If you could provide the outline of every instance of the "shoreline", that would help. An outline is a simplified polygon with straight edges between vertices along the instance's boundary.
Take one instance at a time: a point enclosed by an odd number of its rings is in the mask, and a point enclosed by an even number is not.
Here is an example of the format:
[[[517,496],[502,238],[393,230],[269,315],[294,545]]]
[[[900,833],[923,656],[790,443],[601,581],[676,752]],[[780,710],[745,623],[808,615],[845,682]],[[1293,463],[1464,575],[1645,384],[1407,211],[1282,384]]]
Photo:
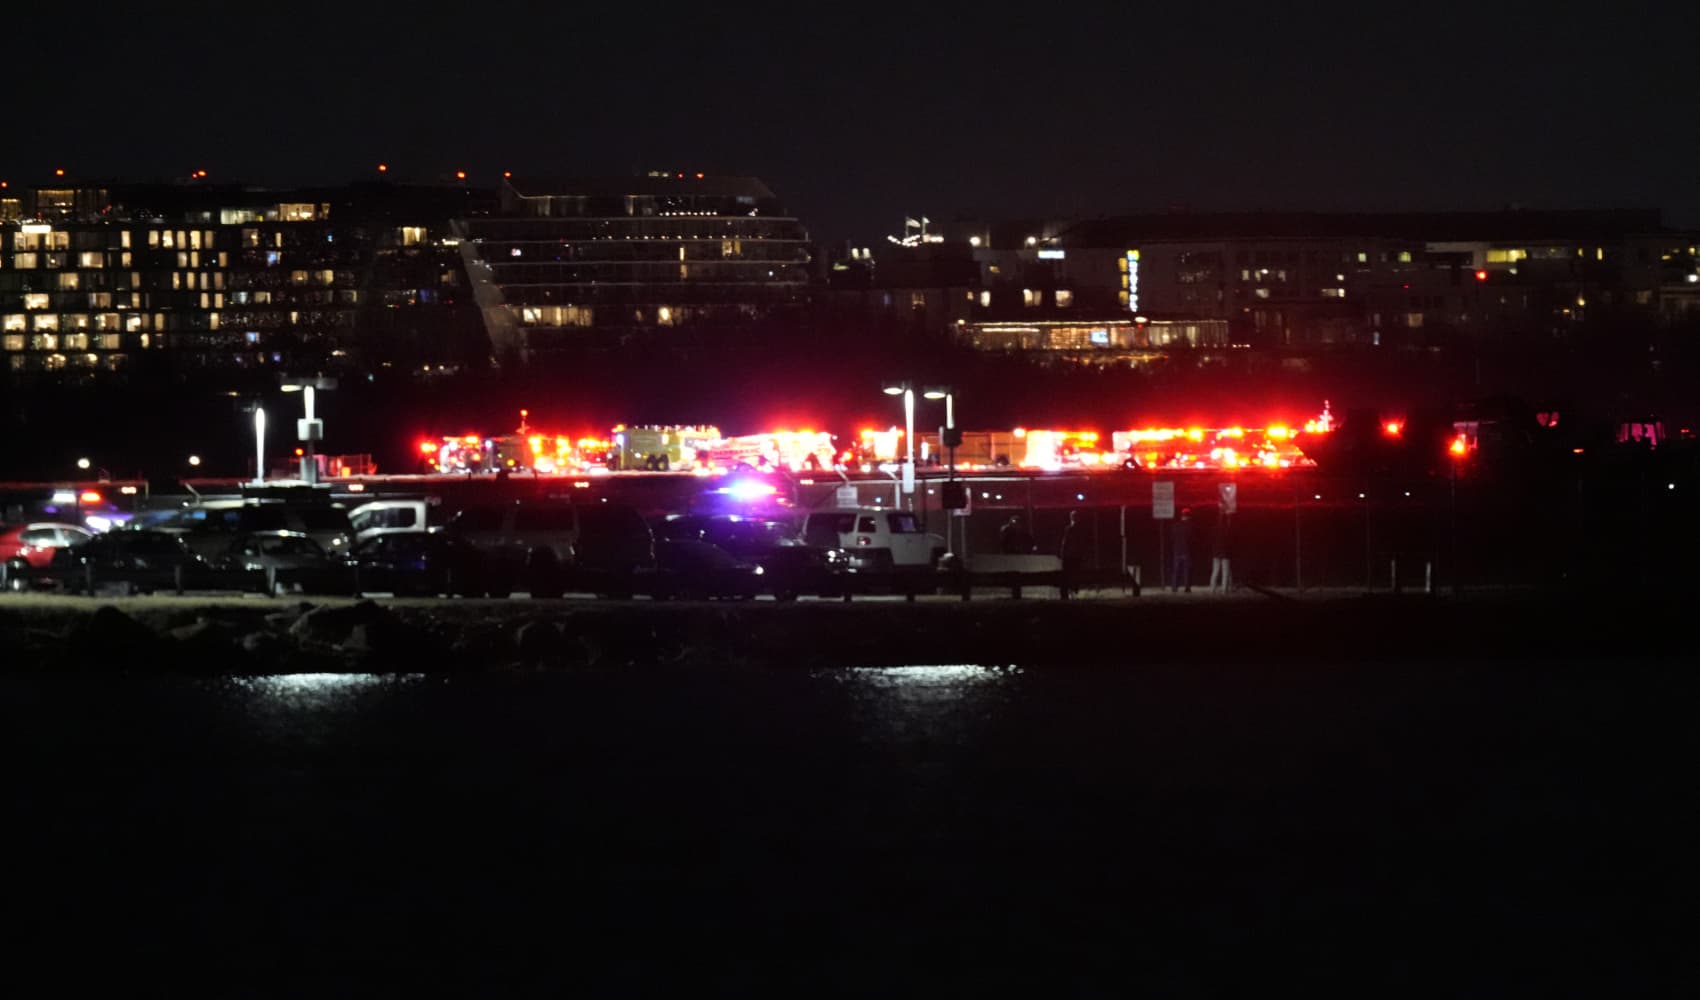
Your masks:
[[[644,667],[790,669],[959,663],[1045,667],[1106,667],[1221,662],[1270,664],[1299,661],[1376,664],[1423,660],[1493,661],[1646,660],[1684,654],[1682,628],[1690,604],[1681,596],[1485,591],[1465,598],[1344,592],[1300,596],[1267,592],[1086,598],[1080,600],[1006,599],[894,601],[714,602],[315,599],[302,601],[184,597],[0,600],[0,635],[7,671],[155,672],[207,676],[323,672],[447,674],[507,670],[635,669]]]

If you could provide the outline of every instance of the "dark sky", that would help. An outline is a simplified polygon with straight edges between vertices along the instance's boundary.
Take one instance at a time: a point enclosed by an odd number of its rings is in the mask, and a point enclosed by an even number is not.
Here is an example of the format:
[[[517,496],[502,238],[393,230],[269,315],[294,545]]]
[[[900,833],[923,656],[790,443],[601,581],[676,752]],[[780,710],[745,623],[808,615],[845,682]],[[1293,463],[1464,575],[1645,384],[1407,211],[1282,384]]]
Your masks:
[[[1674,223],[1700,226],[1700,87],[1692,22],[1680,24],[1681,3],[1614,2],[1571,14],[1545,3],[1105,3],[856,4],[454,3],[444,10],[418,3],[140,3],[112,8],[38,2],[8,9],[9,140],[0,149],[0,177],[31,182],[63,164],[74,176],[165,177],[205,168],[217,179],[262,183],[337,182],[368,175],[381,160],[400,178],[431,179],[464,167],[476,181],[499,174],[578,175],[662,168],[762,175],[821,238],[869,242],[899,229],[903,215],[1007,217],[1191,209],[1396,209],[1655,206]]]

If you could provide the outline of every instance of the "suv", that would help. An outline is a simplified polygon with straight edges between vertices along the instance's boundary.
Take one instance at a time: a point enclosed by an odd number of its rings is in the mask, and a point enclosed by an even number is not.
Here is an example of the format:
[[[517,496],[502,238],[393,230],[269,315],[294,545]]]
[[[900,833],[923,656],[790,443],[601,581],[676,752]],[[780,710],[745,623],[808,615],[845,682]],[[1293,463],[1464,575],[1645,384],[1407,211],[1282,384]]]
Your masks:
[[[633,575],[654,569],[654,539],[647,524],[635,508],[614,503],[580,504],[554,500],[522,500],[509,503],[471,506],[460,511],[443,530],[482,551],[491,558],[492,572],[512,590],[518,582],[534,596],[560,596],[570,583],[605,595],[628,596],[633,592]]]
[[[194,551],[210,559],[221,555],[233,539],[242,534],[267,531],[294,531],[310,536],[332,558],[342,556],[349,548],[352,531],[347,512],[340,504],[303,504],[244,499],[206,501],[184,507],[152,522],[150,526],[180,535]]]
[[[876,507],[818,509],[806,515],[801,533],[804,544],[815,549],[843,549],[851,572],[875,573],[931,570],[937,560],[937,547],[933,536],[923,531],[913,512]]]
[[[383,534],[402,532],[439,531],[443,526],[443,508],[436,499],[411,498],[407,499],[387,499],[369,502],[353,508],[348,515],[355,544]]]

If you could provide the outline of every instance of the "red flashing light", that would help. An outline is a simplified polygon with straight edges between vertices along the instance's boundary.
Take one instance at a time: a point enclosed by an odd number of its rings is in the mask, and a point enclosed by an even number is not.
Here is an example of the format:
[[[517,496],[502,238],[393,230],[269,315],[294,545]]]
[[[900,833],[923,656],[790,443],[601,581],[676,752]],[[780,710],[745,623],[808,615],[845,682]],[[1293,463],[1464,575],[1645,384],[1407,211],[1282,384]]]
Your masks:
[[[92,490],[86,490],[81,493],[79,497],[80,502],[86,504],[97,504],[103,501],[103,497],[99,492]]]
[[[696,172],[696,179],[700,180],[704,179],[704,174],[701,172]]]
[[[298,447],[294,451],[296,456],[300,457],[304,456],[304,450]]]
[[[1397,437],[1401,435],[1403,428],[1402,424],[1398,421],[1388,421],[1383,426],[1384,434],[1389,437]]]
[[[1405,290],[1409,290],[1411,286],[1407,283],[1406,283],[1401,286]]]
[[[56,168],[54,172],[56,177],[61,177],[65,176],[65,172],[64,168]]]
[[[1449,452],[1455,457],[1461,458],[1468,452],[1468,445],[1465,436],[1461,434],[1453,439],[1449,446]]]
[[[439,446],[434,442],[426,441],[421,443],[420,448],[421,453],[426,454],[433,454],[437,452]]]
[[[1476,281],[1485,282],[1488,278],[1488,272],[1485,270],[1477,270],[1475,273]]]
[[[387,164],[381,163],[377,165],[378,172],[382,173],[387,172]]]
[[[503,173],[503,177],[506,179],[512,177],[511,171],[506,171],[506,169]]]
[[[456,178],[459,180],[465,180],[467,176],[465,170],[460,170],[456,172]]]

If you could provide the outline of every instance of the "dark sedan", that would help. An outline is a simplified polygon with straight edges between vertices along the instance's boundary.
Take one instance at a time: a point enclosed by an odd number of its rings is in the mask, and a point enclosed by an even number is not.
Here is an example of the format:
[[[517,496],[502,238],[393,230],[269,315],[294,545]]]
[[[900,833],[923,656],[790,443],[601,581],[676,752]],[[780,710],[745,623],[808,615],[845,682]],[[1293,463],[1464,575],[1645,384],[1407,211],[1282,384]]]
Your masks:
[[[765,570],[759,565],[736,558],[719,547],[704,541],[684,539],[664,540],[655,542],[656,565],[650,592],[655,599],[685,598],[690,599],[753,599],[763,588]]]
[[[56,550],[50,565],[35,578],[36,585],[77,593],[94,593],[111,588],[127,594],[169,590],[206,589],[216,586],[216,574],[209,563],[190,549],[176,533],[147,530],[119,530],[98,536],[81,545]]]
[[[411,595],[483,596],[506,588],[497,586],[490,559],[475,546],[453,535],[440,532],[396,532],[368,538],[346,558],[345,566],[352,591],[357,595],[371,592]]]
[[[301,532],[277,530],[244,533],[232,540],[214,564],[216,568],[253,587],[274,594],[296,591],[322,591],[328,587],[334,574],[332,560],[313,538]]]
[[[655,529],[659,547],[660,540],[705,542],[724,551],[736,560],[759,567],[762,571],[758,590],[772,594],[778,600],[790,600],[803,593],[834,594],[845,565],[842,552],[806,546],[797,538],[795,525],[785,519],[718,515],[687,514],[670,516],[659,523]]]

